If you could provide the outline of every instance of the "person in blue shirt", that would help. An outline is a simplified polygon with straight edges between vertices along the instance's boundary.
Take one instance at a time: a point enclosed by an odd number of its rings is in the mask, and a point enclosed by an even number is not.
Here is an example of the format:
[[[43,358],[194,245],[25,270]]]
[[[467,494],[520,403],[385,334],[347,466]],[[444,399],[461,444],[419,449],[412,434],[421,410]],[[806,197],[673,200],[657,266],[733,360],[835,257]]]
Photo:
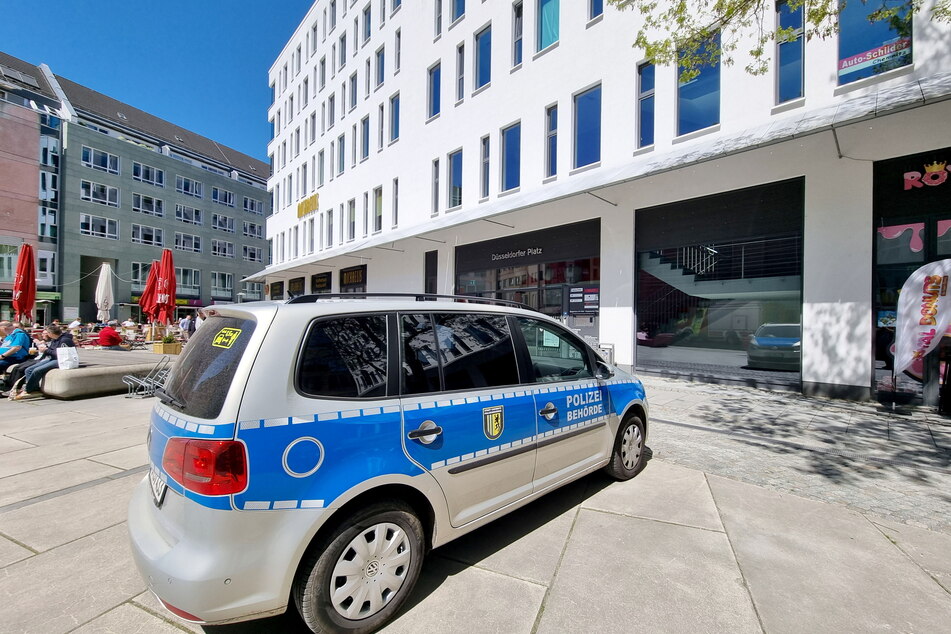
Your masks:
[[[32,341],[30,337],[19,325],[8,320],[4,320],[0,322],[0,330],[4,337],[0,345],[0,374],[4,374],[9,366],[19,363],[28,357]]]

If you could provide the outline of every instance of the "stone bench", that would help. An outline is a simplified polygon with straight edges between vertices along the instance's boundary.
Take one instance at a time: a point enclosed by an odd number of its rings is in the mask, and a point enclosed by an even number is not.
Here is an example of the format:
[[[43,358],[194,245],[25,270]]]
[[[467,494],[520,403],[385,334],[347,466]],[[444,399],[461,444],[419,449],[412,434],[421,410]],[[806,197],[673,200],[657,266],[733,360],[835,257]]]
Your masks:
[[[49,371],[42,380],[41,389],[46,396],[65,400],[115,394],[126,392],[128,388],[122,381],[122,376],[129,375],[145,377],[156,364],[148,363],[146,364],[116,365],[95,365],[68,370],[54,369]]]

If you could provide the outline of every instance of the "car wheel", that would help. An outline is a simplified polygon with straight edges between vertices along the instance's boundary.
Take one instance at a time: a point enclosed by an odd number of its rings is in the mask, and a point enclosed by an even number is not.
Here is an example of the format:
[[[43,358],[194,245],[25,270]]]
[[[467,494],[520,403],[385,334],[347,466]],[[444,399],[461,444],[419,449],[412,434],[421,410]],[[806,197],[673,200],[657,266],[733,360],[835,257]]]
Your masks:
[[[422,524],[409,507],[398,503],[381,503],[369,506],[343,521],[321,547],[306,558],[294,582],[294,600],[304,621],[313,632],[343,632],[354,633],[375,631],[393,617],[411,593],[419,575],[424,555],[424,534]]]
[[[639,417],[632,415],[624,419],[618,431],[611,460],[606,469],[607,473],[617,480],[627,480],[633,477],[642,470],[645,462],[645,440],[644,425]]]

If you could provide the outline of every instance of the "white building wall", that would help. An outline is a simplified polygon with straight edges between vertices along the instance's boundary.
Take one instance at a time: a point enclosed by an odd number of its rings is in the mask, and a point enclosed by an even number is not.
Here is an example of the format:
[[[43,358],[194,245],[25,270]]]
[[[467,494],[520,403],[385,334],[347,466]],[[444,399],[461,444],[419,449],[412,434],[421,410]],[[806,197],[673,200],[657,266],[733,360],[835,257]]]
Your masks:
[[[951,30],[920,15],[915,19],[914,65],[841,87],[836,84],[837,38],[810,41],[806,46],[804,99],[776,107],[774,72],[750,77],[741,61],[721,69],[720,124],[677,138],[677,79],[674,67],[656,68],[655,144],[652,148],[636,149],[636,66],[642,54],[631,46],[637,16],[606,5],[604,16],[588,23],[586,2],[561,2],[560,42],[542,53],[535,53],[535,1],[524,0],[523,64],[511,68],[512,5],[508,2],[468,2],[466,16],[450,26],[448,1],[444,1],[442,34],[433,37],[433,1],[407,2],[379,28],[379,2],[373,2],[372,38],[354,54],[353,20],[367,3],[353,4],[313,55],[308,55],[307,36],[315,19],[320,21],[328,0],[318,0],[268,73],[278,89],[269,119],[283,106],[307,76],[312,93],[305,108],[284,120],[268,150],[274,154],[314,111],[320,127],[321,105],[336,91],[338,121],[283,166],[276,155],[271,190],[324,149],[328,174],[321,188],[308,173],[308,189],[275,203],[275,214],[268,220],[268,237],[278,237],[315,216],[298,219],[296,203],[315,192],[320,195],[318,218],[333,211],[335,227],[340,227],[340,206],[357,199],[357,240],[348,244],[320,248],[312,255],[302,248],[297,262],[276,260],[269,270],[278,279],[331,270],[342,268],[364,262],[369,266],[368,290],[422,291],[424,252],[439,250],[439,292],[453,292],[455,246],[592,218],[601,218],[601,340],[615,344],[618,363],[634,363],[634,210],[795,177],[805,178],[803,301],[803,382],[862,387],[871,383],[872,161],[951,145],[948,101],[886,116],[890,89],[914,86],[921,79],[951,72],[944,44]],[[601,162],[572,171],[572,96],[598,83],[602,85]],[[517,191],[501,193],[500,130],[518,120],[522,124],[521,185]],[[473,92],[475,32],[492,24],[492,79],[490,85]],[[384,192],[384,220],[381,235],[362,240],[362,198],[381,185]],[[557,177],[544,178],[545,107],[559,104]],[[447,154],[463,149],[463,206],[447,213]],[[352,126],[369,114],[371,131],[370,158],[351,167]],[[788,126],[797,121],[774,144],[733,154],[733,146],[749,132]],[[427,121],[427,69],[442,61],[441,114]],[[365,61],[376,72],[375,50],[386,46],[385,84],[365,95]],[[490,135],[490,196],[480,201],[480,139]],[[358,72],[359,105],[341,118],[341,84]],[[332,74],[329,57],[345,27],[350,51],[345,70]],[[462,101],[455,101],[456,46],[466,47],[466,88]],[[329,178],[337,157],[330,155],[330,143],[346,133],[347,155],[344,175]],[[389,98],[398,91],[401,98],[400,139],[389,143]],[[437,217],[431,215],[432,160],[440,160],[440,203]],[[328,57],[327,86],[321,91],[313,74],[320,58]],[[399,227],[392,226],[392,179],[399,178]],[[378,105],[384,104],[386,125],[383,149],[378,151]],[[401,69],[394,74],[394,33],[401,32]],[[302,45],[302,73],[293,77],[293,54]],[[287,90],[280,89],[283,64],[291,68]],[[720,149],[709,149],[718,139],[730,140]],[[830,128],[835,123],[842,159]],[[640,165],[649,166],[649,175],[640,177]],[[681,166],[694,150],[693,164]],[[503,225],[473,219],[490,217]]]

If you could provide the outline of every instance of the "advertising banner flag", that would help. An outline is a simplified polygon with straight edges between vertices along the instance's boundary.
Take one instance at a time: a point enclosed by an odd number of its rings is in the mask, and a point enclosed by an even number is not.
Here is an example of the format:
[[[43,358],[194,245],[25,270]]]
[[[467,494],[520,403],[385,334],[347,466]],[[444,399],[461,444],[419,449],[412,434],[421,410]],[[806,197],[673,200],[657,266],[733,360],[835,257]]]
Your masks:
[[[951,275],[951,259],[945,259],[924,265],[914,272],[904,283],[899,297],[896,326],[896,341],[894,361],[894,374],[899,374],[936,347],[951,323],[951,298],[948,294],[948,282]]]

